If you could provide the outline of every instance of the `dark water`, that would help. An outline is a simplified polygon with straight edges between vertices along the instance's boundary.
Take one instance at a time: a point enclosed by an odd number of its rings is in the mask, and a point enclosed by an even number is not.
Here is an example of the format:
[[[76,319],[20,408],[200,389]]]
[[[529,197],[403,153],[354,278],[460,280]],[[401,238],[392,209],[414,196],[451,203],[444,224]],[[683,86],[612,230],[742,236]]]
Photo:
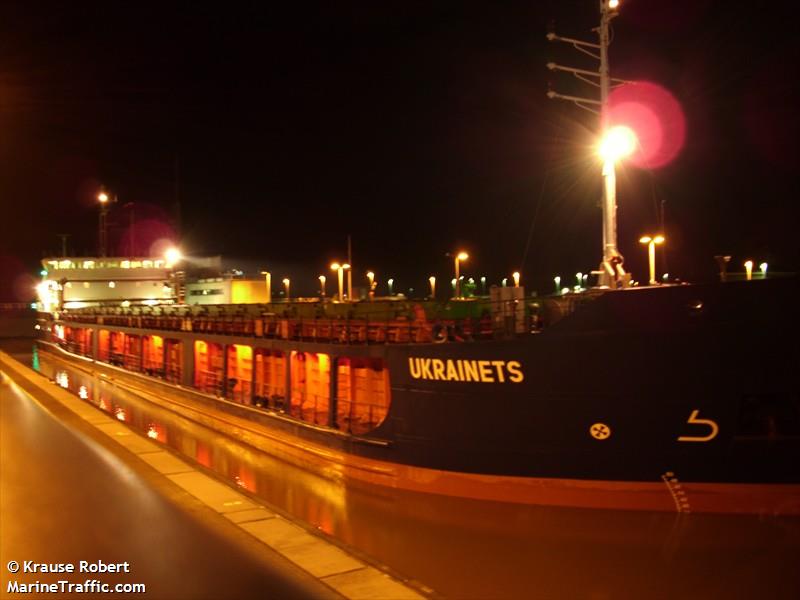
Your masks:
[[[800,519],[590,510],[526,506],[456,499],[370,487],[347,485],[307,472],[145,401],[40,352],[28,357],[41,373],[125,423],[271,504],[397,571],[451,598],[710,598],[800,598]]]

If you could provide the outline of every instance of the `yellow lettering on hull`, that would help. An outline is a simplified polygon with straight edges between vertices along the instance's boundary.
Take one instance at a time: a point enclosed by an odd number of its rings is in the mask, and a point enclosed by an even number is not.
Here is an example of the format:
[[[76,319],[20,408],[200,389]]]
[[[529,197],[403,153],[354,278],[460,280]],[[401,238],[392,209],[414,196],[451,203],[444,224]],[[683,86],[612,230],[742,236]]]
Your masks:
[[[521,363],[517,361],[492,360],[436,359],[417,357],[408,357],[409,375],[414,379],[423,380],[492,383],[520,383],[525,379]]]

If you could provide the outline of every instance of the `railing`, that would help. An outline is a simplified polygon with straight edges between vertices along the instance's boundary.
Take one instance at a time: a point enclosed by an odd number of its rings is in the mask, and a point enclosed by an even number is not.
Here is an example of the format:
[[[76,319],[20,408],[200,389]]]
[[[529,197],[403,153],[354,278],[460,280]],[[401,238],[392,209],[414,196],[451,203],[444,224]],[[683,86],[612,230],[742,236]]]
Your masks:
[[[174,316],[95,315],[65,313],[61,318],[68,322],[163,331],[190,332],[233,336],[348,344],[376,344],[448,342],[464,342],[495,337],[496,330],[492,321],[488,316],[483,318],[444,319],[430,321],[397,319],[389,321],[370,321],[366,319],[292,318],[268,316],[254,318],[236,317],[218,318],[203,316],[180,317]],[[525,317],[525,331],[536,331],[536,319]]]

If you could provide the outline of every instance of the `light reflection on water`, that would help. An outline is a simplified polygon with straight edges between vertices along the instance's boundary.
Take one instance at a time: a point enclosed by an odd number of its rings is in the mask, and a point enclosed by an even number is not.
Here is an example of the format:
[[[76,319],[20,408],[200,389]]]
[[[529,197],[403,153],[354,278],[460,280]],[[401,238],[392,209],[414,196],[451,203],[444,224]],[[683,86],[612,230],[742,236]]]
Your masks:
[[[200,464],[279,509],[302,520],[403,574],[453,598],[628,598],[689,596],[743,598],[760,596],[800,598],[800,577],[795,566],[800,563],[800,519],[590,510],[526,506],[440,497],[330,480],[308,472],[117,389],[78,370],[65,368],[44,353],[39,355],[39,371],[78,395],[85,388],[87,401],[139,431]]]

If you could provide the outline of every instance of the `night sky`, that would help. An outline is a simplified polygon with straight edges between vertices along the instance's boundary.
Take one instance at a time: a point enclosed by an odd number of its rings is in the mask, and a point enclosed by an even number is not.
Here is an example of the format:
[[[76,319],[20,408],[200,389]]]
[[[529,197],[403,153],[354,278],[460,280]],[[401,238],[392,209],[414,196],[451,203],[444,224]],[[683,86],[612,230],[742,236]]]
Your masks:
[[[549,81],[557,92],[587,95],[595,91],[565,73],[549,73],[546,61],[592,69],[593,62],[567,45],[547,43],[544,36],[552,19],[559,34],[591,40],[599,18],[595,0],[504,2],[301,2],[290,7],[264,2],[5,2],[0,8],[0,300],[25,299],[42,254],[60,253],[59,233],[67,233],[70,254],[97,252],[97,193],[101,184],[119,200],[111,209],[111,240],[121,254],[131,247],[127,226],[133,210],[138,254],[173,230],[186,254],[223,254],[232,266],[292,277],[292,292],[311,294],[332,259],[346,259],[346,235],[352,234],[356,284],[367,269],[375,270],[382,293],[388,276],[396,279],[395,291],[423,290],[429,275],[452,278],[450,251],[468,250],[465,274],[497,282],[519,268],[528,286],[549,293],[556,273],[566,278],[597,267],[600,256],[600,164],[592,150],[597,118],[569,103],[546,99]],[[752,4],[695,0],[622,0],[610,54],[613,77],[656,82],[670,91],[684,109],[687,131],[685,146],[675,160],[660,169],[622,168],[619,174],[619,247],[638,279],[645,279],[646,257],[638,236],[659,229],[659,206],[665,206],[667,269],[684,280],[709,279],[716,273],[714,254],[731,254],[737,271],[746,258],[769,261],[771,271],[794,271],[800,262],[797,180],[799,126],[797,2]]]

